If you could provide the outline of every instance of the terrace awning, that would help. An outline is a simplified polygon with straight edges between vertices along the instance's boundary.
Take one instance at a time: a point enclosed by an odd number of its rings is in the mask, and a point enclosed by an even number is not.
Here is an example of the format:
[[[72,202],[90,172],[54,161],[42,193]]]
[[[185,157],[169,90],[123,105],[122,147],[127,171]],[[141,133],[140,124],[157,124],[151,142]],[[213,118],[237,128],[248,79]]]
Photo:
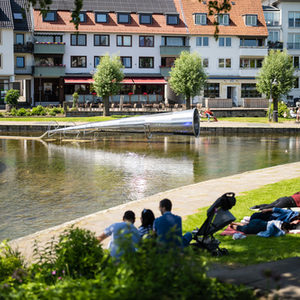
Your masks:
[[[138,85],[145,84],[153,84],[151,85],[158,84],[167,84],[167,82],[162,78],[125,78],[120,82],[123,84],[132,84],[130,85],[136,84],[140,84]],[[65,78],[64,81],[65,84],[90,84],[94,83],[94,82],[93,78]]]

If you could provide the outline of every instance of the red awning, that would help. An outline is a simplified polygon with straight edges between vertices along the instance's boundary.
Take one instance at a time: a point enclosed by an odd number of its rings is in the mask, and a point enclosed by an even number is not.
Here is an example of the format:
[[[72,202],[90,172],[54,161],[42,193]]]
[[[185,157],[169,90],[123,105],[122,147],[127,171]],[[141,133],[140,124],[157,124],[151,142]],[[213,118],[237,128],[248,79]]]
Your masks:
[[[162,78],[125,78],[120,82],[123,84],[167,84],[167,82]],[[94,83],[94,82],[93,78],[65,78],[64,81],[65,84],[89,84]]]
[[[134,83],[137,84],[167,84],[167,82],[162,78],[133,78]]]

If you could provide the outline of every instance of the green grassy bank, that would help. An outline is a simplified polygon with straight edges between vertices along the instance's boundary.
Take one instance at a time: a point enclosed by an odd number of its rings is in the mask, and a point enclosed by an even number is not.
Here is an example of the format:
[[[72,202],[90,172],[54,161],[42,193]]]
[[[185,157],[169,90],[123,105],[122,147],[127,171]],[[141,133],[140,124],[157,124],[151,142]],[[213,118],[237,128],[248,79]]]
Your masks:
[[[228,264],[241,264],[246,265],[277,260],[291,257],[300,256],[300,251],[299,244],[300,234],[292,235],[292,234],[280,237],[263,238],[253,235],[241,240],[233,240],[231,236],[220,236],[220,231],[215,235],[221,242],[221,247],[226,247],[229,251],[229,255],[222,257],[213,257],[209,254],[202,251],[202,255],[207,258],[210,262],[220,262]],[[236,218],[238,222],[245,216],[249,216],[254,212],[249,209],[253,205],[265,203],[270,203],[280,197],[292,195],[296,192],[300,191],[300,177],[290,180],[286,180],[273,184],[267,185],[261,188],[246,192],[241,195],[236,197],[237,201],[236,205],[231,210],[232,213]],[[201,208],[198,213],[190,216],[184,221],[183,225],[185,231],[190,231],[201,226],[206,218],[206,212],[208,207],[204,208]]]

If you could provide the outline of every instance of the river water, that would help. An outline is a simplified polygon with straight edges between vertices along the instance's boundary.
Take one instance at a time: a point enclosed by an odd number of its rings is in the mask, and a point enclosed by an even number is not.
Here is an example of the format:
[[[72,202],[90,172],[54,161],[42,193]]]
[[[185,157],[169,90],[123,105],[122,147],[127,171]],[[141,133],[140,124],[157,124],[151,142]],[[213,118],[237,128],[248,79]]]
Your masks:
[[[166,190],[214,178],[226,176],[242,172],[300,160],[300,136],[203,136],[199,138],[188,136],[154,136],[149,142],[141,135],[123,135],[119,136],[104,137],[98,142],[65,142],[49,143],[25,140],[0,140],[0,240],[17,238],[100,210],[145,197]]]

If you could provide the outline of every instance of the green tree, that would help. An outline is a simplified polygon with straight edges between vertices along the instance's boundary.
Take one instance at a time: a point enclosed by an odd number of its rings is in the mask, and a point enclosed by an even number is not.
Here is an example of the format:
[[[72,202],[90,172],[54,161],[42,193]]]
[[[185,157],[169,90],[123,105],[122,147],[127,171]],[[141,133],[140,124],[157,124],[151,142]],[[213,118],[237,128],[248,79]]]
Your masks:
[[[170,80],[169,80],[171,87],[177,95],[183,94],[186,99],[186,108],[188,109],[190,108],[191,98],[199,94],[203,88],[207,77],[204,70],[202,63],[201,57],[196,53],[190,53],[186,51],[182,51],[180,57],[175,60],[174,68],[173,66],[170,73]]]
[[[264,58],[263,64],[257,78],[257,89],[260,93],[264,93],[268,98],[273,98],[273,122],[278,122],[278,102],[282,96],[287,94],[293,87],[295,82],[294,72],[295,70],[293,66],[292,58],[288,55],[286,51],[282,52],[278,50],[276,51],[272,50],[268,53],[270,54]]]
[[[119,57],[115,56],[111,57],[108,55],[106,55],[101,58],[100,62],[97,67],[96,73],[94,75],[94,88],[98,96],[103,98],[104,103],[103,116],[109,116],[109,96],[117,94],[120,88],[120,83],[124,77],[123,70],[123,66]]]
[[[18,101],[18,100],[20,96],[19,90],[17,90],[11,89],[7,91],[5,98],[5,102],[12,107],[17,107]]]

